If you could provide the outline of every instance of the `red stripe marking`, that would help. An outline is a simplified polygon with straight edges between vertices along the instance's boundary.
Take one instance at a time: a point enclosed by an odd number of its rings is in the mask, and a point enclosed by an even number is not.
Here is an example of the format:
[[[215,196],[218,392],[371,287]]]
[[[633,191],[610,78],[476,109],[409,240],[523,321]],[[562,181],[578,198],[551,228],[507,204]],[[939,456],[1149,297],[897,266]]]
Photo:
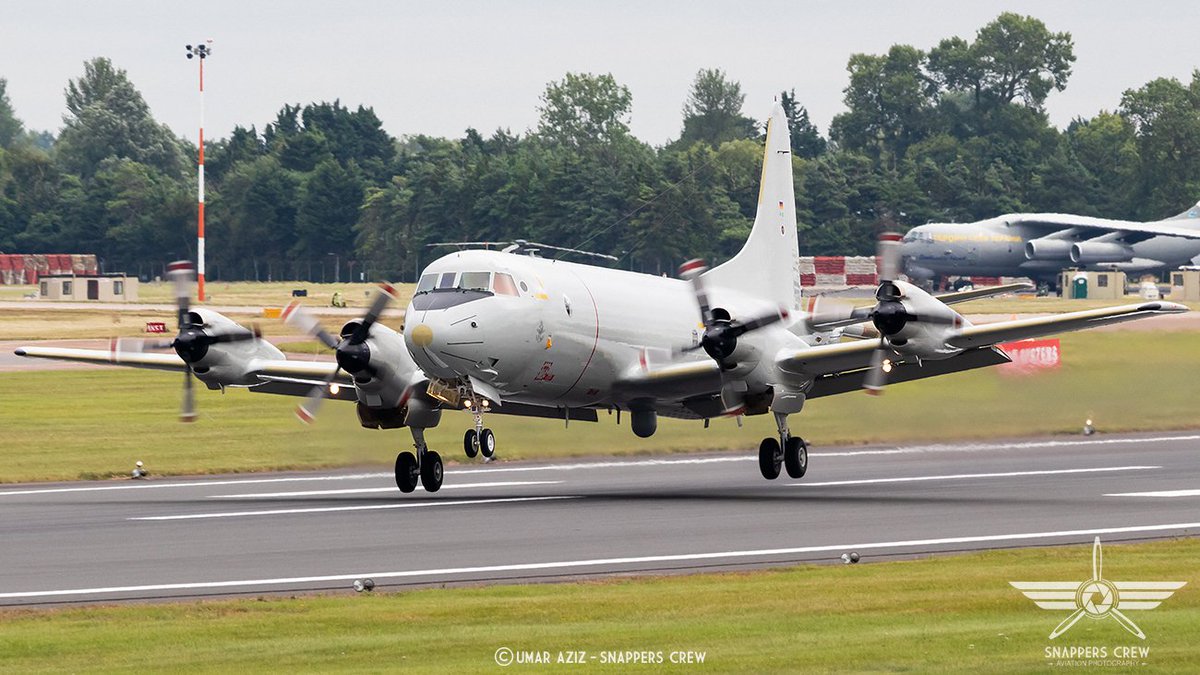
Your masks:
[[[902,235],[895,233],[884,233],[879,236],[879,241],[887,241],[898,242],[902,240]]]

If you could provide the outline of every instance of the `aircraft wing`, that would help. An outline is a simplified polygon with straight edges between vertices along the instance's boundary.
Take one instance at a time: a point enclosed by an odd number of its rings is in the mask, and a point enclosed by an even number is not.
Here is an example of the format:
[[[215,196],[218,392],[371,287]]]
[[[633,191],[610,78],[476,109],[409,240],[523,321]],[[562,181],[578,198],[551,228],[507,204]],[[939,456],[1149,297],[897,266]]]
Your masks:
[[[1008,226],[1019,225],[1043,227],[1050,231],[1074,228],[1089,232],[1094,236],[1104,233],[1123,232],[1140,235],[1139,239],[1145,239],[1155,236],[1167,236],[1191,239],[1200,239],[1200,230],[1182,228],[1169,225],[1169,221],[1146,223],[1064,214],[1010,214],[1000,218]]]
[[[970,290],[951,292],[933,296],[943,304],[950,305],[1007,293],[1032,290],[1036,287],[1029,283],[1023,282],[987,287],[981,287]]]
[[[188,369],[183,360],[175,353],[125,352],[117,350],[97,350],[49,347],[20,347],[14,353],[19,356],[107,365],[111,365],[180,372]],[[286,384],[296,385],[290,388],[280,386],[264,387],[263,392],[291,395],[306,395],[311,386],[324,382],[334,371],[336,363],[329,361],[301,361],[252,359],[247,365],[247,373],[257,376],[263,383]],[[346,385],[353,384],[350,374],[339,371],[336,383]],[[303,384],[303,393],[293,393],[301,390]]]
[[[997,344],[1047,335],[1090,328],[1143,318],[1151,315],[1186,312],[1188,307],[1170,302],[1150,302],[1139,304],[1067,313],[1042,317],[963,327],[946,339],[947,346],[964,350],[962,354],[943,360],[927,360],[918,367],[915,358],[891,353],[889,357],[896,372],[888,380],[901,381],[1006,362],[1008,357],[989,363],[990,356],[971,354],[976,351],[987,350]],[[820,382],[819,378],[844,377],[861,370],[856,376],[861,380],[870,364],[872,353],[880,344],[875,340],[860,340],[794,350],[777,357],[777,366],[785,376],[792,375],[796,380]],[[952,369],[911,377],[901,377],[898,372],[910,365],[923,369],[948,367]]]
[[[946,340],[949,345],[964,349],[1018,340],[1124,322],[1158,314],[1180,313],[1189,311],[1186,306],[1168,302],[1149,302],[1138,304],[1073,312],[1042,317],[968,326],[961,329],[958,334]]]

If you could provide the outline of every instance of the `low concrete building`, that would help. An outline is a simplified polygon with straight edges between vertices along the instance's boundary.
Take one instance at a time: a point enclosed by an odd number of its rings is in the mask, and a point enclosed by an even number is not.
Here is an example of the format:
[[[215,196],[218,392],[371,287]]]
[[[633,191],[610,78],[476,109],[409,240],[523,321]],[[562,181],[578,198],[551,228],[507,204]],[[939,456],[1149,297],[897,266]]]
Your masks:
[[[138,278],[119,273],[110,274],[78,275],[73,274],[41,275],[39,282],[39,295],[40,299],[69,301],[88,300],[115,302],[136,301],[138,297]]]
[[[1121,299],[1125,296],[1126,274],[1120,271],[1091,271],[1065,270],[1061,273],[1060,281],[1063,291],[1061,296],[1065,299]]]
[[[1175,270],[1170,273],[1171,285],[1169,299],[1173,301],[1200,301],[1200,270],[1190,269],[1186,270]]]

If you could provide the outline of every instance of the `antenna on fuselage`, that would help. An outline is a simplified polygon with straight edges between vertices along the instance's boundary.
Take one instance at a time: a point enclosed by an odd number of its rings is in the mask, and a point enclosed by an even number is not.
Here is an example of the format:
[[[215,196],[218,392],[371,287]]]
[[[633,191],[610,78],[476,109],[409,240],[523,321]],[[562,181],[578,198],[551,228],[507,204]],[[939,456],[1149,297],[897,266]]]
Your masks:
[[[518,255],[527,255],[536,257],[541,250],[551,250],[571,254],[596,258],[614,262],[619,261],[616,256],[609,255],[577,249],[557,246],[536,242],[532,242],[522,239],[517,239],[512,241],[498,242],[443,242],[427,244],[427,247],[453,246],[461,250],[473,247],[482,247],[489,250],[494,246],[503,246],[502,252],[511,253]]]

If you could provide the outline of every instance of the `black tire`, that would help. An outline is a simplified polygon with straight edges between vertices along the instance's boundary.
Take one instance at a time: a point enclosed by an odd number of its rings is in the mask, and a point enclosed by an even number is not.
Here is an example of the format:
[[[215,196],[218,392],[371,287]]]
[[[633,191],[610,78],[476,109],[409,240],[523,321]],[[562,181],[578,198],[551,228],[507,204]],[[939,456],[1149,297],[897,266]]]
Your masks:
[[[807,470],[807,448],[805,443],[801,437],[790,437],[785,445],[784,458],[784,463],[787,473],[790,478],[797,479],[802,478],[805,474]]]
[[[437,492],[442,485],[444,473],[443,463],[438,453],[434,451],[427,451],[421,463],[420,472],[420,477],[421,483],[425,490],[429,492]]]
[[[783,453],[778,440],[771,438],[766,438],[761,442],[759,450],[759,466],[763,477],[769,480],[773,480],[779,477],[781,471],[783,460]]]
[[[491,429],[484,428],[480,436],[480,451],[484,458],[491,458],[495,455],[496,443],[495,436]]]
[[[398,454],[395,465],[395,477],[397,486],[402,493],[410,493],[415,490],[418,480],[418,473],[415,455],[405,452]]]
[[[467,457],[472,459],[476,457],[479,452],[479,440],[477,432],[474,428],[469,428],[464,435],[464,450]]]

